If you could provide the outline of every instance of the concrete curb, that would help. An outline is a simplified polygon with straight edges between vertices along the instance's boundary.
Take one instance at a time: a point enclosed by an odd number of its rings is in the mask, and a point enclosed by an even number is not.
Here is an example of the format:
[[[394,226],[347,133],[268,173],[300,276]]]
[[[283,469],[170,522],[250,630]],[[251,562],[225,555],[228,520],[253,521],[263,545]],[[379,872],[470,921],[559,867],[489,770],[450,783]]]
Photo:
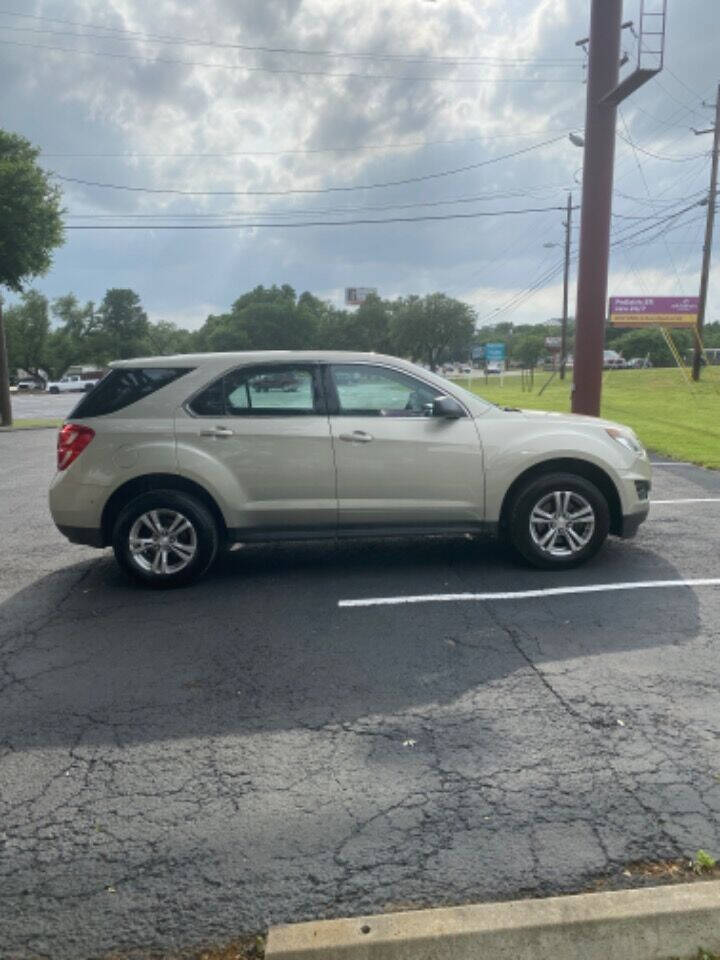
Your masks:
[[[720,951],[720,880],[645,889],[436,909],[272,927],[269,932],[265,960],[481,960],[579,960],[664,960],[695,957],[699,947]]]

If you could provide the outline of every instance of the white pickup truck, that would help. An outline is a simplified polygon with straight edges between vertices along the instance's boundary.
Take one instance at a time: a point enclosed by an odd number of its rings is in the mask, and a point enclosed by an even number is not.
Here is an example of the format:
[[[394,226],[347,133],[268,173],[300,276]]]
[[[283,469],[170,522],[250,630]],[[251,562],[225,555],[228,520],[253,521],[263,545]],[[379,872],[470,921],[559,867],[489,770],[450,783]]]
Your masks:
[[[86,392],[90,390],[98,383],[100,378],[84,378],[80,375],[67,375],[56,381],[48,381],[46,388],[47,393],[56,394],[70,392]]]

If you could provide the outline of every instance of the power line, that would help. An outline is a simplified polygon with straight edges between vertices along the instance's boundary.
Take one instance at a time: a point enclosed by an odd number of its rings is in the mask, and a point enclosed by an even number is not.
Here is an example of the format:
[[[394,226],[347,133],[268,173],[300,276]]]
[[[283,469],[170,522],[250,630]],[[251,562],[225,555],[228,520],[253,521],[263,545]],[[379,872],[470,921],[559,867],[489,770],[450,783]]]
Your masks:
[[[680,85],[695,98],[702,99],[702,94],[698,93],[687,84],[679,77],[665,64],[665,71]]]
[[[563,268],[564,263],[560,262],[545,272],[527,287],[512,296],[503,304],[479,319],[478,323],[484,323],[496,319],[501,315],[513,312],[541,289],[545,288],[549,281],[559,274]],[[635,238],[657,228],[660,224],[656,223],[632,233],[633,228],[627,228],[631,232],[626,234],[621,233],[610,246],[622,248]],[[661,223],[668,223],[697,206],[697,204],[692,204],[679,211],[661,219]],[[578,255],[574,253],[571,263],[577,263]],[[659,237],[651,237],[650,243]]]
[[[278,191],[198,191],[175,189],[138,187],[93,181],[65,176],[56,173],[52,174],[61,181],[105,189],[148,194],[192,196],[280,196],[310,194],[314,195],[338,192],[348,192],[406,185],[455,175],[477,169],[525,154],[534,150],[559,142],[565,137],[557,137],[526,147],[508,154],[458,168],[400,180],[355,186],[338,186],[310,189],[294,189]]]
[[[496,211],[485,211],[469,213],[459,213],[436,215],[423,215],[415,217],[397,217],[382,219],[359,219],[336,221],[290,222],[277,222],[271,223],[263,222],[251,223],[247,222],[215,224],[112,224],[66,225],[66,230],[219,230],[261,228],[288,228],[363,225],[433,221],[440,221],[456,219],[471,219],[483,217],[510,216],[515,215],[546,212],[552,210],[564,210],[564,207],[546,207]]]
[[[41,155],[47,158],[65,158],[69,159],[86,158],[91,159],[124,158],[130,159],[145,158],[218,158],[258,156],[310,155],[327,153],[352,152],[398,149],[407,149],[439,145],[447,145],[461,143],[473,143],[504,139],[521,139],[551,133],[566,134],[566,128],[554,130],[541,130],[524,133],[499,134],[466,138],[457,138],[422,141],[388,142],[380,144],[357,145],[346,147],[339,146],[316,148],[289,148],[273,151],[262,150],[203,153],[180,152],[170,153],[142,153],[136,152],[114,153],[54,153],[42,151]]]
[[[655,209],[653,197],[638,155],[638,148],[631,138],[627,123],[625,119],[623,111],[620,107],[618,111],[626,134],[625,140],[632,148],[638,170],[651,206]],[[665,244],[666,251],[674,272],[678,288],[681,294],[683,294],[682,281],[670,248]]]
[[[673,157],[659,154],[651,152],[635,143],[630,139],[629,134],[625,136],[617,132],[617,137],[629,145],[635,150],[640,152],[655,159],[679,163],[691,161],[697,159],[706,157],[707,153],[697,153],[683,156]]]
[[[536,199],[544,199],[537,195],[541,188],[536,190],[518,191],[506,191],[483,195],[451,198],[429,201],[320,208],[316,207],[285,210],[254,210],[232,209],[213,212],[202,212],[190,211],[186,212],[124,213],[70,213],[65,215],[74,219],[90,220],[109,219],[135,219],[139,220],[160,219],[197,219],[214,220],[234,218],[241,216],[286,217],[295,216],[345,214],[413,209],[418,208],[492,201],[500,199],[512,199],[518,197],[532,197]],[[550,188],[552,193],[561,188]]]
[[[217,48],[283,54],[292,54],[335,58],[402,62],[407,63],[439,63],[450,65],[494,63],[519,63],[532,65],[558,65],[583,63],[581,58],[512,58],[481,56],[446,56],[364,52],[316,50],[287,47],[273,47],[207,39],[181,37],[176,35],[154,34],[66,19],[45,17],[0,9],[0,15],[79,27],[88,30],[103,30],[102,39],[113,39],[112,35],[177,45],[206,46]],[[63,31],[36,30],[30,32],[59,33]],[[31,28],[6,27],[2,29],[22,30]],[[91,34],[68,34],[78,36],[98,36]]]
[[[653,230],[665,223],[669,223],[685,213],[698,207],[699,203],[695,202],[674,213],[665,216],[653,223],[634,232],[631,231],[635,228],[627,228],[632,232],[626,233],[621,233],[619,237],[612,241],[610,245],[615,246],[628,240],[632,240]]]
[[[383,80],[463,84],[502,83],[524,83],[528,84],[549,83],[575,84],[577,79],[518,77],[451,77],[393,74],[346,72],[331,72],[316,70],[305,70],[290,68],[270,68],[159,57],[149,57],[133,54],[83,50],[52,45],[28,43],[20,41],[0,40],[0,44],[12,46],[68,53],[78,56],[86,56],[131,61],[201,67],[265,74],[324,77],[344,79]]]

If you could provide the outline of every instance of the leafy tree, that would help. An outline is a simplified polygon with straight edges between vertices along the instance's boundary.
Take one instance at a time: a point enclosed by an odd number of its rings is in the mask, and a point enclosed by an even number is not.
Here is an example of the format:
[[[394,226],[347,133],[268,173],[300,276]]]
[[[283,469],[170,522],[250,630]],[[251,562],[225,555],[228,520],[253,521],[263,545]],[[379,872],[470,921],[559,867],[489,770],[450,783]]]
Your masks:
[[[346,310],[337,309],[328,304],[323,304],[317,315],[315,338],[315,345],[316,349],[337,350],[349,350],[368,349],[359,336],[357,319],[357,315]]]
[[[475,315],[470,306],[439,292],[421,298],[414,296],[399,301],[394,312],[392,327],[394,344],[399,353],[422,360],[435,370],[443,355],[467,353],[473,338]]]
[[[167,355],[190,352],[192,348],[192,334],[188,331],[180,328],[171,321],[163,320],[149,324],[147,339],[150,350],[155,355]]]
[[[88,363],[100,365],[98,359],[94,354],[96,346],[91,335],[95,322],[94,303],[88,302],[83,307],[72,292],[53,301],[52,314],[58,325],[48,336],[46,348],[46,366],[52,377],[61,377],[70,365],[76,363]]]
[[[669,366],[676,362],[662,334],[657,329],[636,329],[624,331],[612,341],[612,348],[621,353],[625,359],[648,356],[654,366]],[[684,331],[671,331],[672,338],[680,354],[684,359],[693,346],[693,339],[691,333]]]
[[[297,301],[294,289],[287,284],[280,287],[274,285],[270,288],[259,286],[238,298],[234,303],[229,314],[210,316],[195,338],[197,345],[204,350],[248,350],[303,349],[312,347],[316,341],[317,322],[316,305],[320,302],[308,294],[303,294]]]
[[[374,294],[370,294],[354,314],[349,315],[354,322],[357,346],[352,348],[380,353],[391,353],[393,349],[392,322],[392,305],[384,301]]]
[[[95,316],[89,333],[96,356],[103,361],[131,358],[150,351],[148,338],[150,330],[147,315],[142,308],[139,296],[132,289],[114,288],[108,290]]]
[[[61,198],[59,189],[52,184],[48,173],[37,165],[39,150],[23,137],[0,130],[0,287],[4,286],[15,292],[21,292],[27,279],[45,273],[51,265],[53,250],[63,242]],[[2,319],[2,304],[0,300],[0,423],[8,425],[13,421],[8,383],[8,357],[5,347],[6,340]]]
[[[513,339],[512,349],[510,355],[512,359],[516,360],[525,368],[534,368],[545,349],[545,336],[541,333],[526,333]]]
[[[36,291],[31,289],[22,294],[21,302],[7,309],[5,320],[8,353],[11,369],[22,368],[32,375],[39,377],[44,366],[47,340],[50,328],[47,299]]]
[[[26,278],[46,273],[51,264],[53,249],[63,242],[61,198],[60,190],[51,183],[50,175],[36,164],[39,150],[23,137],[0,130],[0,196],[2,200],[2,214],[0,218],[0,284],[15,292],[22,292]]]

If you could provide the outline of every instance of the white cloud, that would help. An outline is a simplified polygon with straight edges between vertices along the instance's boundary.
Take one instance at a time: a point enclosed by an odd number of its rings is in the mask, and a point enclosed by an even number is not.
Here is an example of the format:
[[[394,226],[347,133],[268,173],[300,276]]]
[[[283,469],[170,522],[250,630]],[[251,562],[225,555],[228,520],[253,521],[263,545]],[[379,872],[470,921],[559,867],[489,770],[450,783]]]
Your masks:
[[[48,157],[46,163],[59,173],[82,179],[146,187],[212,191],[307,190],[426,176],[511,152],[584,124],[583,63],[538,63],[553,58],[582,59],[574,40],[587,33],[588,0],[460,0],[430,4],[419,0],[397,0],[361,5],[342,0],[211,0],[199,6],[168,0],[148,4],[135,0],[43,0],[35,6],[42,15],[157,35],[172,35],[278,48],[443,57],[528,58],[528,65],[488,62],[463,66],[239,50],[215,46],[173,45],[133,34],[125,40],[76,27],[0,16],[0,40],[77,49],[77,54],[23,47],[4,46],[0,74],[6,109],[5,123],[54,154],[137,154],[132,157]],[[218,310],[258,283],[284,282],[336,298],[345,286],[365,282],[389,296],[442,289],[491,308],[509,300],[539,276],[551,256],[542,244],[563,239],[560,210],[518,217],[306,230],[71,233],[52,273],[37,285],[53,296],[73,288],[80,297],[99,299],[107,286],[134,286],[155,315],[194,325],[206,310]],[[66,204],[72,213],[157,215],[239,211],[255,218],[371,218],[563,205],[581,163],[583,155],[564,139],[556,145],[468,173],[391,188],[292,197],[192,197],[107,190],[66,184]],[[720,10],[714,0],[698,0],[694,17],[670,16],[667,65],[670,71],[638,92],[622,109],[633,139],[649,152],[676,157],[702,153],[710,146],[689,134],[689,126],[708,121],[699,99],[712,93]],[[707,160],[657,161],[618,141],[615,211],[630,216],[660,215],[667,200],[691,198],[707,187]],[[696,224],[689,224],[661,241],[613,253],[613,280],[626,269],[626,282],[668,286],[676,268],[690,291],[696,285],[699,256],[692,258]],[[553,276],[532,298],[520,303],[507,319],[540,319],[559,313],[559,281]],[[286,75],[151,60],[336,73],[394,73],[394,80]],[[468,141],[416,148],[267,155],[275,151],[461,139]],[[421,76],[498,78],[486,84],[411,82],[404,77]],[[383,209],[480,195],[487,199],[456,205]],[[720,312],[720,299],[713,285],[709,313]],[[9,27],[54,30],[55,34],[8,31]],[[615,220],[614,229],[624,229],[643,222]],[[231,156],[250,150],[265,155]]]

